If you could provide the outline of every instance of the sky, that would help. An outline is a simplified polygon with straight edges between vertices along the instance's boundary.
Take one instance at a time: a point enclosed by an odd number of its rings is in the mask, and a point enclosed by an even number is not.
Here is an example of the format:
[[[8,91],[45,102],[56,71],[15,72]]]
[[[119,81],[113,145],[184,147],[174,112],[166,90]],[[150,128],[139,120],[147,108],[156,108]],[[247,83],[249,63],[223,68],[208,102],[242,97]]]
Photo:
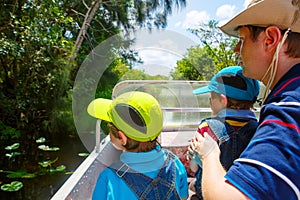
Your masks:
[[[138,66],[139,69],[143,69],[147,73],[151,75],[158,75],[156,74],[168,75],[172,69],[176,66],[176,62],[184,57],[187,49],[199,43],[198,39],[186,29],[191,28],[196,28],[199,24],[207,22],[213,19],[219,21],[219,25],[223,24],[245,8],[251,0],[209,0],[211,1],[203,0],[186,0],[187,4],[185,8],[179,9],[174,9],[172,15],[168,17],[168,25],[165,32],[159,32],[155,36],[155,33],[149,34],[144,32],[137,36],[138,40],[136,48],[139,49],[139,54],[144,63]],[[184,48],[185,52],[181,52]],[[153,67],[154,65],[160,67]],[[166,35],[168,36],[161,36]]]
[[[211,1],[203,0],[186,0],[187,4],[185,8],[177,10],[174,10],[172,15],[168,19],[168,29],[176,30],[184,34],[190,34],[185,30],[188,28],[195,28],[200,23],[206,22],[212,19],[219,21],[219,24],[225,23],[227,21],[235,15],[246,7],[250,1],[248,0],[209,0]]]

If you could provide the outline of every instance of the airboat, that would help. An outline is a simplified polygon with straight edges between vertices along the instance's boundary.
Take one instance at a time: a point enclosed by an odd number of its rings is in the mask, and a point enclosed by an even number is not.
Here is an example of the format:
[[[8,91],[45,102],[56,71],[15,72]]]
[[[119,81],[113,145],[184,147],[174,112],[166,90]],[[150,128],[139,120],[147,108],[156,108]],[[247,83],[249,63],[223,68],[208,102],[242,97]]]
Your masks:
[[[162,147],[170,150],[179,157],[186,167],[188,175],[191,178],[193,175],[186,161],[186,151],[191,139],[194,135],[197,129],[200,120],[207,117],[211,117],[211,111],[209,103],[209,94],[197,95],[193,95],[192,90],[206,85],[210,82],[204,81],[196,81],[152,80],[146,81],[140,80],[119,82],[114,88],[112,94],[112,99],[125,92],[132,91],[143,91],[151,94],[159,101],[164,117],[163,130],[158,139]],[[101,129],[101,121],[95,119],[95,147],[89,155],[59,189],[50,200],[74,200],[91,199],[94,187],[96,183],[99,174],[102,170],[113,162],[118,161],[121,152],[115,149],[110,142],[110,138],[105,135]],[[257,111],[258,116],[259,108]]]

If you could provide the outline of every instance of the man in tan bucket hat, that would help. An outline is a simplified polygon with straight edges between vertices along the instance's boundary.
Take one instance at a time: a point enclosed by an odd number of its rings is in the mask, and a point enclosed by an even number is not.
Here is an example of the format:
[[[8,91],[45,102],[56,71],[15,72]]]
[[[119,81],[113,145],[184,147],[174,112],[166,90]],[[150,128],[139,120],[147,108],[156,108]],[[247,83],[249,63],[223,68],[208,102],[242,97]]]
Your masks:
[[[232,36],[239,37],[240,40],[235,48],[235,52],[240,55],[240,59],[243,70],[243,74],[247,77],[259,80],[267,87],[263,99],[263,105],[261,109],[259,125],[248,146],[226,173],[219,161],[220,151],[215,141],[206,133],[203,137],[199,134],[193,139],[190,146],[201,159],[203,166],[202,189],[204,199],[300,199],[300,79],[300,0],[252,0],[246,9],[241,12],[220,28],[225,33]]]

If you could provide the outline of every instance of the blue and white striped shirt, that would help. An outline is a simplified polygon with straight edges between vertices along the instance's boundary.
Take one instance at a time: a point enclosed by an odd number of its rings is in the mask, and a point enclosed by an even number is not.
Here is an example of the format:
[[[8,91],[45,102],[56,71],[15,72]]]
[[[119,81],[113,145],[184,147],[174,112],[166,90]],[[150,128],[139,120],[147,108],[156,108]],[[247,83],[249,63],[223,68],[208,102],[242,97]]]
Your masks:
[[[300,62],[283,76],[271,92],[266,100],[264,105],[261,110],[260,117],[259,126],[250,143],[243,153],[241,154],[240,158],[236,160],[225,176],[227,180],[250,198],[253,199],[300,199],[299,188],[300,190]]]

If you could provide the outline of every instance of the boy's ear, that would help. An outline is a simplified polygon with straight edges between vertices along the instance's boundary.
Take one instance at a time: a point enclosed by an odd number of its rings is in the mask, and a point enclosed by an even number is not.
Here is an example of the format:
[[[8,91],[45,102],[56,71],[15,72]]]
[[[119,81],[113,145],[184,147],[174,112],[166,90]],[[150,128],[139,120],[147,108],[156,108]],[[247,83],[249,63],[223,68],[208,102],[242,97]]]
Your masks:
[[[220,97],[221,95],[221,101],[225,108],[226,106],[227,108],[228,101],[227,97],[225,95],[221,94]]]
[[[127,137],[123,132],[119,130],[118,132],[119,136],[119,138],[123,146],[127,144]]]

